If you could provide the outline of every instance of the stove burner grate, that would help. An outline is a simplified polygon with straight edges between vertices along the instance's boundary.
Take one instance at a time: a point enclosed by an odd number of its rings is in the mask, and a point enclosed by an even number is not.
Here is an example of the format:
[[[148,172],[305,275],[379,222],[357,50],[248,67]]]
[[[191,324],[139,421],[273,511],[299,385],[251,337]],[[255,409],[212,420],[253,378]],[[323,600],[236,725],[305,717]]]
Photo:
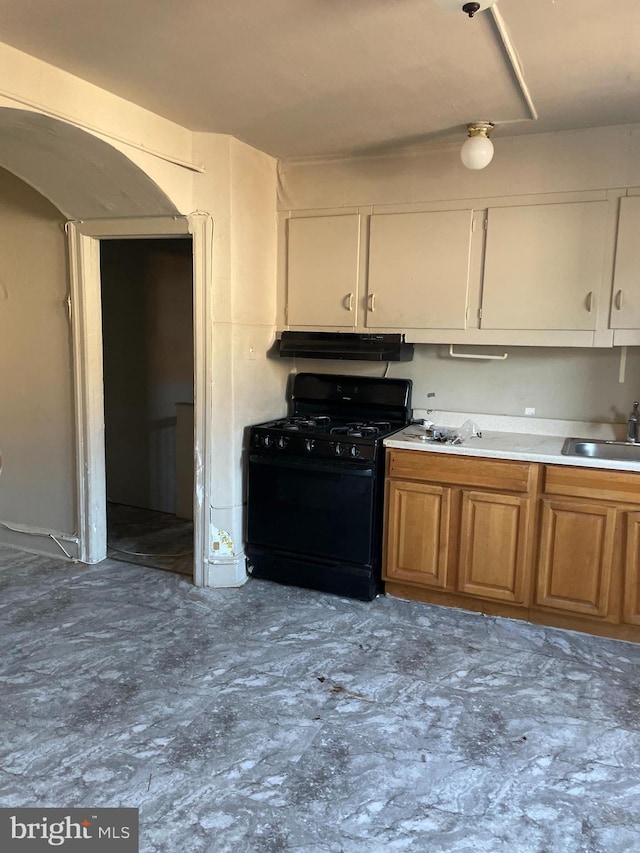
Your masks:
[[[335,434],[350,437],[356,437],[375,438],[391,430],[391,426],[390,422],[382,421],[376,421],[372,422],[349,422],[344,426],[334,427],[330,430],[331,434]]]
[[[301,416],[293,416],[276,422],[271,426],[288,431],[296,432],[301,431],[312,431],[325,429],[329,428],[332,419],[326,415],[320,415],[309,418]]]

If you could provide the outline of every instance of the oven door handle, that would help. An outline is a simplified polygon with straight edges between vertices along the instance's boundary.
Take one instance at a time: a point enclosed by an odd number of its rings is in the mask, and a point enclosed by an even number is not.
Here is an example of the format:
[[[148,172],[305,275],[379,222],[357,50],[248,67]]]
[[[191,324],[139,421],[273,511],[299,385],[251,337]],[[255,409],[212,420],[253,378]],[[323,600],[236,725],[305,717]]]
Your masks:
[[[332,460],[284,457],[251,453],[249,457],[249,463],[282,468],[287,468],[308,471],[313,471],[344,475],[358,476],[372,478],[374,474],[374,467],[373,463],[358,464],[345,460],[339,463]]]

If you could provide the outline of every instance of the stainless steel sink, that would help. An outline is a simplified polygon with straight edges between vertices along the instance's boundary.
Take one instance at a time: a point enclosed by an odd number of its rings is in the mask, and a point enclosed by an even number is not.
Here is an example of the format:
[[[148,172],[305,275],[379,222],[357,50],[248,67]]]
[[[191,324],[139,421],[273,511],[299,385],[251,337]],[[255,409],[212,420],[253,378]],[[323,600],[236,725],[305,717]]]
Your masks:
[[[640,462],[640,443],[613,441],[595,439],[573,438],[566,438],[562,450],[562,455],[584,457],[600,460],[632,462]]]

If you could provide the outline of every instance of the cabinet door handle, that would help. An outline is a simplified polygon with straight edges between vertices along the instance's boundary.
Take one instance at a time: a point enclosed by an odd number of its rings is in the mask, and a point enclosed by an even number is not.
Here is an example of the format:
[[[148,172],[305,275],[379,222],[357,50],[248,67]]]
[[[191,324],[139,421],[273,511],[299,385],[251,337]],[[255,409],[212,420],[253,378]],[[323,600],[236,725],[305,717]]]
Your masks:
[[[368,305],[369,311],[374,312],[375,310],[375,294],[371,293],[373,294],[369,294],[368,301]]]
[[[588,312],[591,312],[593,307],[593,291],[589,291],[586,298],[586,308]]]
[[[353,311],[353,304],[354,294],[351,292],[346,295],[343,301],[344,308],[348,311]]]
[[[616,294],[615,299],[615,306],[617,310],[621,310],[623,306],[623,290],[619,289]]]

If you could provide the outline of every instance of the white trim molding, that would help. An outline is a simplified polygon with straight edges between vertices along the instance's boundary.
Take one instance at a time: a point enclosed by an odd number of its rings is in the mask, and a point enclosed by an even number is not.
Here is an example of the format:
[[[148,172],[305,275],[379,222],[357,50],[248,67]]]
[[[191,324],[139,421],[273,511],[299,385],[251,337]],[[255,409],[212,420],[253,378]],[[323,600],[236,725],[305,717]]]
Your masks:
[[[78,519],[77,530],[79,542],[78,557],[81,562],[96,563],[106,557],[106,480],[104,450],[104,406],[102,380],[103,374],[99,242],[83,233],[81,223],[69,222],[66,229],[69,241],[70,287],[70,309],[72,336],[76,438],[76,472]]]
[[[211,527],[207,510],[211,503],[213,470],[214,465],[212,424],[213,420],[213,403],[212,399],[213,371],[212,337],[213,333],[213,222],[209,214],[195,213],[186,218],[193,241],[193,312],[194,358],[194,583],[198,586],[207,585],[207,573],[204,565],[211,552]]]
[[[100,239],[134,239],[191,236],[193,241],[194,363],[194,583],[203,586],[206,581],[205,562],[210,546],[210,527],[207,508],[210,504],[212,473],[212,437],[206,425],[212,423],[212,381],[213,287],[213,223],[209,214],[195,213],[187,217],[159,217],[73,221],[67,223],[70,266],[70,306],[73,354],[78,518],[78,560],[87,563],[96,563],[107,557],[106,522],[106,490],[100,260]]]

